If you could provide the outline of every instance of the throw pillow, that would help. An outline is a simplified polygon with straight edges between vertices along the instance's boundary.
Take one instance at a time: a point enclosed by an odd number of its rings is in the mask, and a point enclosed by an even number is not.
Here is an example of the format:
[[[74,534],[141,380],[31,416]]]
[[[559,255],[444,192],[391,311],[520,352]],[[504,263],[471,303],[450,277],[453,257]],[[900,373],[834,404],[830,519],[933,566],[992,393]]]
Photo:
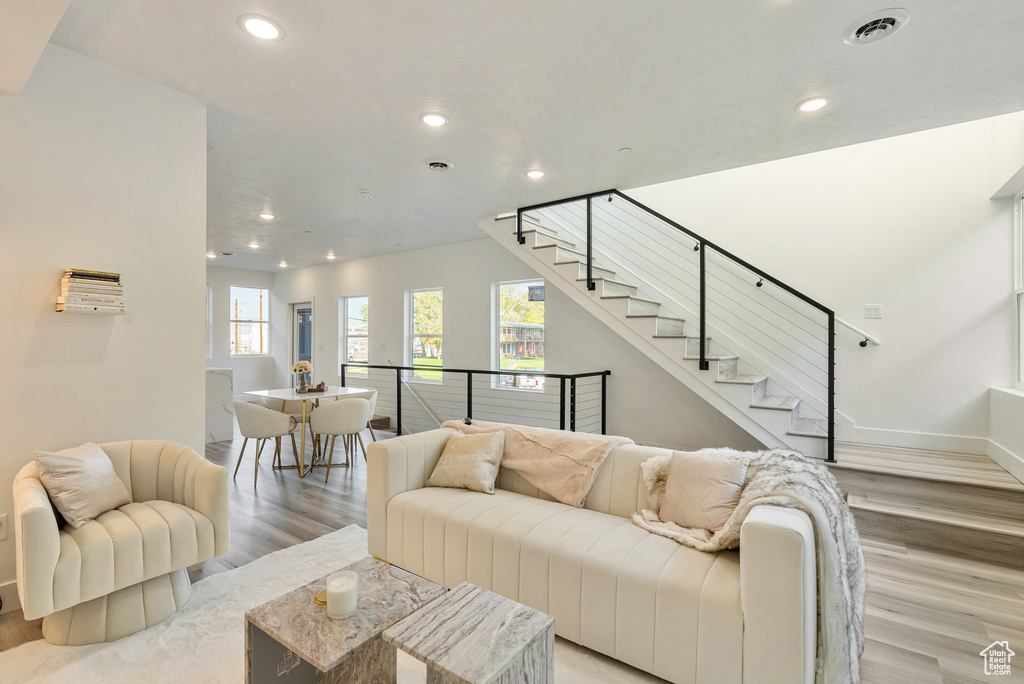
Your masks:
[[[716,532],[725,525],[740,500],[747,469],[747,462],[743,460],[731,460],[712,459],[685,452],[674,452],[672,458],[658,517],[664,522],[673,522],[684,528],[698,528]]]
[[[102,513],[132,502],[130,494],[116,473],[112,463],[104,451],[93,442],[81,446],[52,453],[40,451],[34,453],[40,479],[57,509],[72,527],[79,528]]]
[[[501,431],[493,433],[467,434],[454,433],[450,436],[435,468],[426,482],[426,486],[459,488],[494,494],[494,486],[504,449],[505,433]]]

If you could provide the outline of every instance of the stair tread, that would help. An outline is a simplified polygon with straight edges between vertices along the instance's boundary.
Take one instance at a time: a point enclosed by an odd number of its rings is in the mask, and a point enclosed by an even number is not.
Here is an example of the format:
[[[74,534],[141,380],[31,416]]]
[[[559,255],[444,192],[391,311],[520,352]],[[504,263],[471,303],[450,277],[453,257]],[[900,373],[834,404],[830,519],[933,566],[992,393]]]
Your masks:
[[[669,317],[658,314],[627,314],[625,318],[658,318],[664,320],[683,322],[685,322],[684,319]]]
[[[621,286],[626,287],[636,288],[636,286],[625,282],[602,276],[594,276],[593,281],[602,280],[612,284]],[[586,281],[586,278],[577,278],[577,282]]]
[[[663,338],[670,339],[685,339],[690,336],[683,334],[656,334],[651,337],[658,339]]]
[[[793,410],[800,403],[800,398],[788,396],[779,397],[767,395],[749,404],[753,408],[758,408],[774,410]]]
[[[726,384],[741,384],[752,385],[767,379],[766,376],[760,375],[752,375],[738,374],[734,377],[730,378],[716,378],[715,382]],[[712,357],[706,355],[705,359],[711,359]],[[714,360],[720,360],[716,356]],[[695,359],[699,359],[699,357],[694,357]]]
[[[817,420],[808,418],[800,418],[786,434],[819,438],[828,438],[828,431]]]
[[[850,508],[938,523],[965,528],[985,531],[1024,538],[1024,523],[991,516],[934,508],[917,504],[883,500],[873,500],[865,495],[852,494],[847,498]]]
[[[602,295],[600,299],[629,299],[661,306],[661,303],[657,301],[631,295],[621,294],[616,294],[612,295]]]
[[[897,476],[1023,492],[1024,484],[986,456],[911,449],[895,447],[841,443],[836,446],[836,463],[833,467]]]

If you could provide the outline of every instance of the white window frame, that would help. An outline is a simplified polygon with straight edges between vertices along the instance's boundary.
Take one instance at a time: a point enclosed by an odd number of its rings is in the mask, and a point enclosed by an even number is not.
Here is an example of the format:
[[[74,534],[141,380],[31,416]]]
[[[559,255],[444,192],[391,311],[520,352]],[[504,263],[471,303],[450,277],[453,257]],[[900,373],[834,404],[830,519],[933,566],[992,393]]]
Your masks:
[[[435,336],[441,338],[443,351],[444,329],[444,287],[428,287],[415,289],[406,291],[406,328],[404,358],[406,366],[415,366],[415,360],[413,356],[415,331],[413,314],[414,310],[414,298],[417,293],[437,291],[441,293],[442,305],[442,334]],[[434,384],[443,384],[443,374],[437,379],[427,379],[417,376],[415,371],[406,371],[406,381],[410,382]]]
[[[1011,304],[1013,311],[1013,333],[1014,337],[1013,352],[1013,387],[1018,390],[1024,390],[1024,383],[1022,361],[1024,340],[1021,334],[1021,300],[1024,296],[1024,191],[1014,196],[1014,289]]]
[[[272,330],[270,320],[270,288],[259,286],[237,285],[229,285],[228,291],[229,295],[229,329],[228,350],[231,357],[259,358],[272,356],[271,349],[271,344]],[[231,352],[230,338],[233,333],[232,328],[237,323],[261,323],[266,324],[268,333],[265,345],[265,352],[261,353],[243,354],[235,352]],[[232,309],[230,292],[233,288],[262,290],[266,292],[266,308],[264,312],[264,318],[259,321],[253,321],[238,319],[234,318],[234,313]]]
[[[339,354],[339,376],[341,373],[341,364],[348,363],[347,354],[349,340],[350,336],[348,332],[348,312],[350,300],[366,298],[368,310],[369,308],[369,295],[352,295],[340,297]],[[369,321],[367,321],[367,333],[364,335],[350,335],[355,339],[366,339],[367,345],[368,357],[370,346]],[[366,375],[369,371],[350,371],[355,372]]]
[[[501,371],[501,315],[500,292],[501,287],[505,285],[530,284],[541,283],[545,288],[546,295],[546,280],[542,278],[524,279],[492,283],[492,313],[491,317],[492,323],[491,364],[492,370]],[[542,393],[547,390],[547,382],[542,390],[534,388],[524,387],[502,387],[500,381],[501,375],[493,375],[491,385],[493,389],[521,392]],[[545,368],[543,372],[547,371],[546,360],[547,355],[546,324],[546,315],[547,311],[545,305],[545,321],[544,326],[545,338],[544,342]]]

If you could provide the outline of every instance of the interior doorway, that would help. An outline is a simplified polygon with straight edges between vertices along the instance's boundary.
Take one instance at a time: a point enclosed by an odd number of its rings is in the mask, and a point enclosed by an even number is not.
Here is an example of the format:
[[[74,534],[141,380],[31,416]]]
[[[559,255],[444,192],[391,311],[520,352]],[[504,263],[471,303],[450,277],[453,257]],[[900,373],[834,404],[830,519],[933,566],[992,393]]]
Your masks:
[[[292,362],[307,361],[312,365],[313,311],[311,302],[292,304],[293,352]]]

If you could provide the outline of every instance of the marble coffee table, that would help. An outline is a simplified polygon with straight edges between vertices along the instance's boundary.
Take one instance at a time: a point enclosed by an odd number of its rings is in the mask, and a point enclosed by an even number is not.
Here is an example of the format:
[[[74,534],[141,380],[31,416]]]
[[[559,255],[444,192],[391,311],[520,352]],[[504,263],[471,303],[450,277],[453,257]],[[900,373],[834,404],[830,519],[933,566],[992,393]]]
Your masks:
[[[463,583],[443,597],[386,629],[382,639],[427,664],[427,684],[517,684],[522,682],[554,684],[554,644],[553,617],[468,583]]]
[[[246,612],[245,683],[250,684],[276,683],[335,684],[354,682],[373,684],[395,684],[397,674],[396,649],[380,638],[383,631],[443,595],[447,590],[443,587],[399,568],[371,558],[367,558],[341,569],[358,572],[358,603],[356,612],[349,618],[334,620],[327,617],[326,606],[315,604],[314,597],[324,586],[326,576]]]

